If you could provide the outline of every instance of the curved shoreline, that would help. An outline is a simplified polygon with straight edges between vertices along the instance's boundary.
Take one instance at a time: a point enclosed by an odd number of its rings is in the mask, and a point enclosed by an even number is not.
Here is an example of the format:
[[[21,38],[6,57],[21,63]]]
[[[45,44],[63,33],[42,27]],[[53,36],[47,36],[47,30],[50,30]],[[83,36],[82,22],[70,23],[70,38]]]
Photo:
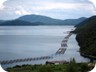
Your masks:
[[[90,62],[94,62],[96,59],[96,57],[91,55],[84,54],[83,52],[79,51],[81,56],[85,57],[86,58],[90,59]],[[77,41],[79,46],[81,47],[78,40],[77,39],[77,34],[76,36],[76,41]],[[74,33],[74,32],[73,31],[73,33]]]
[[[96,61],[96,57],[91,55],[87,55],[83,53],[80,52],[81,56],[86,57],[84,58],[89,58],[90,60],[90,62],[94,62],[95,59]]]

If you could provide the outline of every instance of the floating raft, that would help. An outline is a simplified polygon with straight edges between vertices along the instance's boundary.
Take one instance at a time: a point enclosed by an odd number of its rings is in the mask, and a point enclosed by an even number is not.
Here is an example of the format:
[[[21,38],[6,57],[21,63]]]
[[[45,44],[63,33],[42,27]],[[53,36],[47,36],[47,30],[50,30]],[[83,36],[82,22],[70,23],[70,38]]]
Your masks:
[[[42,56],[42,57],[30,58],[20,59],[10,60],[4,61],[0,61],[0,63],[4,65],[5,64],[10,64],[20,62],[32,61],[41,60],[50,59],[54,57],[51,56]]]
[[[4,65],[7,64],[11,64],[20,62],[33,61],[40,60],[44,60],[53,58],[53,56],[43,56],[41,57],[30,58],[18,59],[12,60],[0,61],[0,63]],[[72,34],[73,33],[69,33],[62,41],[61,43],[61,47],[59,48],[55,54],[56,55],[60,54],[64,54],[68,46],[67,45],[68,40],[69,38]]]
[[[56,52],[56,56],[58,54],[64,54],[67,48],[58,48],[60,49]]]

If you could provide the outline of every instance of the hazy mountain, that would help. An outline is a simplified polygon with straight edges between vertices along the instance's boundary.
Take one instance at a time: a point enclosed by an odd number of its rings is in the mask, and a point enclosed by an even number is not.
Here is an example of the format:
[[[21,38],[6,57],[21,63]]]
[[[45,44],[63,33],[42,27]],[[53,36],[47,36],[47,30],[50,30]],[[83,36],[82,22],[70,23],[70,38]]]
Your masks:
[[[63,20],[54,19],[49,17],[38,15],[27,15],[23,16],[17,19],[25,21],[27,21],[32,23],[37,22],[41,22],[45,24],[49,24],[47,25],[52,24],[57,24],[61,22]]]
[[[16,19],[17,20],[12,20],[6,21],[0,20],[0,26],[21,26],[25,25],[23,26],[27,25],[25,26],[30,25],[28,26],[35,25],[76,25],[81,22],[85,20],[86,18],[83,17],[78,19],[65,19],[67,20],[54,19],[46,16],[36,15],[24,15],[26,16],[22,16]]]
[[[5,21],[4,20],[0,20],[0,24],[4,23]]]
[[[75,19],[69,19],[63,20],[64,25],[65,24],[72,25],[76,25],[87,19],[88,18],[82,17],[81,18]]]
[[[0,26],[25,26],[36,25],[43,24],[39,22],[33,23],[28,22],[20,20],[9,20],[11,21],[7,21],[0,24]]]
[[[40,22],[44,24],[45,25],[75,25],[85,20],[86,18],[83,17],[78,19],[65,19],[67,20],[54,19],[46,16],[36,15],[27,15],[23,16],[17,19],[20,20],[21,20],[33,23],[36,22]]]

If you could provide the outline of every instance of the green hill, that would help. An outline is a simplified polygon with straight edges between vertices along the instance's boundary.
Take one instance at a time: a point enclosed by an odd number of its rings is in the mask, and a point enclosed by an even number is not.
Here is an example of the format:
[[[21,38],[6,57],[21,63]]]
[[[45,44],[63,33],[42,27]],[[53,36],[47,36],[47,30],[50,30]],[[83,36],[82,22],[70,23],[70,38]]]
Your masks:
[[[83,17],[76,19],[66,19],[64,20],[56,19],[49,17],[40,15],[36,15],[32,14],[33,15],[25,15],[18,18],[14,20],[10,20],[4,21],[6,20],[0,20],[0,26],[27,26],[40,25],[76,25],[81,22],[87,19],[88,18]]]
[[[0,20],[0,24],[4,23],[5,21],[4,20]]]
[[[32,23],[20,20],[9,20],[11,21],[7,21],[0,24],[0,26],[31,26],[38,25],[42,25],[44,24],[39,22],[33,23]]]
[[[18,18],[18,20],[21,20],[33,23],[36,22],[40,22],[44,24],[45,25],[76,25],[81,22],[85,20],[86,19],[88,18],[83,17],[76,19],[66,19],[64,20],[56,19],[49,17],[40,15],[36,15],[32,14],[33,15],[25,15]]]
[[[96,16],[93,16],[89,18],[77,25],[75,26],[77,27],[74,32],[78,35],[77,36],[76,38],[79,44],[80,48],[81,55],[86,56],[84,57],[88,57],[92,59],[96,59]]]

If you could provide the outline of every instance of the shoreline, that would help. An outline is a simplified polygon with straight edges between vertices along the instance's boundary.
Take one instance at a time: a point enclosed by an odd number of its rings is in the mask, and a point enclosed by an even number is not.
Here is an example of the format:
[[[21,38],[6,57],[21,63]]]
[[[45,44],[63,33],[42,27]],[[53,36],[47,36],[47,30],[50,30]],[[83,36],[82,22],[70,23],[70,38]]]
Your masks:
[[[96,57],[91,55],[87,55],[83,53],[80,52],[81,56],[86,57],[84,58],[89,58],[90,60],[90,62],[95,62],[96,61]]]
[[[90,62],[95,62],[96,61],[96,57],[91,55],[84,54],[83,52],[79,51],[79,52],[82,57],[90,59]],[[76,34],[76,41],[77,41],[79,46],[82,47],[79,45],[79,41],[77,39],[77,34],[73,32],[75,31],[71,31],[71,33]],[[80,48],[79,47],[79,49],[80,49]]]

